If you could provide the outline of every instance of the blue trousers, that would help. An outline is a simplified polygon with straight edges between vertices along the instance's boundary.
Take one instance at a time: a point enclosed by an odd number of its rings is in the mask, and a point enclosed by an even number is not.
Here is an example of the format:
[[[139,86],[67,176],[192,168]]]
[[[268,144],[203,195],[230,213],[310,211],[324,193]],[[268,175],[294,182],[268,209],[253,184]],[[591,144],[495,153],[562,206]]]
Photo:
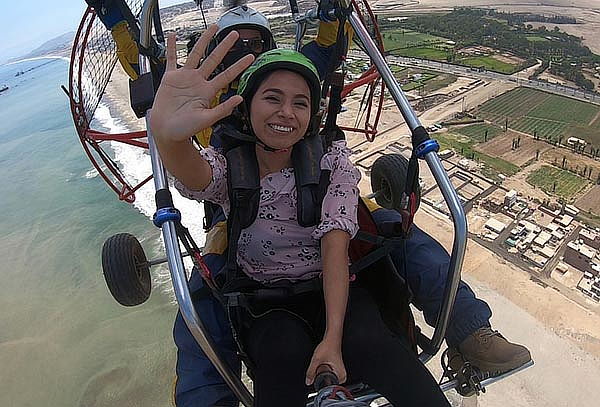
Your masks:
[[[173,332],[177,350],[177,379],[175,389],[175,399],[177,407],[188,407],[237,406],[237,400],[214,367],[201,350],[187,328],[180,313],[177,314]],[[406,242],[405,277],[414,295],[413,302],[423,313],[428,324],[434,325],[443,299],[443,294],[450,258],[445,249],[435,240],[425,232],[414,226],[411,236]],[[461,281],[446,336],[446,340],[449,346],[456,346],[470,334],[480,328],[489,325],[491,310],[485,302],[476,298],[473,292],[467,284]],[[237,373],[241,368],[235,345],[226,315],[221,305],[210,295],[193,296],[195,307],[218,347],[218,351]],[[376,223],[380,223],[400,220],[400,215],[395,211],[380,209],[372,213]],[[224,256],[206,255],[204,259],[211,270],[220,270],[224,265]],[[190,282],[190,290],[195,293],[201,291],[203,287],[202,279],[197,272],[193,272]],[[400,249],[391,253],[392,260],[401,271],[403,253]]]

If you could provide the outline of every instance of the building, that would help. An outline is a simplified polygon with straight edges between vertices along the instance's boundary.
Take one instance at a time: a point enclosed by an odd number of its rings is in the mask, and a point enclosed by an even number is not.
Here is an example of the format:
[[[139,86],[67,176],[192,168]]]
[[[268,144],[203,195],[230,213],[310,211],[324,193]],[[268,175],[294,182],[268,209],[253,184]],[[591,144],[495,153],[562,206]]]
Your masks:
[[[504,201],[504,205],[510,208],[517,200],[517,191],[515,190],[510,190],[505,194]]]
[[[459,160],[457,164],[460,169],[467,170],[467,171],[471,169],[471,162],[470,160],[466,158],[461,158],[463,159]]]
[[[552,235],[545,231],[543,231],[539,233],[539,235],[533,240],[533,244],[538,245],[536,246],[544,247],[551,239]]]
[[[485,223],[484,227],[498,234],[502,233],[502,231],[508,226],[503,223],[493,218],[491,218]]]
[[[596,250],[578,241],[572,241],[567,244],[564,255],[564,262],[585,273],[589,273],[595,276],[599,273],[592,268],[593,261],[596,254]]]
[[[504,206],[503,214],[504,213],[515,220],[519,215],[524,214],[524,215],[528,213],[529,212],[529,208],[526,202],[522,200],[517,199],[511,206]]]
[[[548,246],[544,246],[541,250],[537,251],[544,257],[548,259],[550,259],[555,256],[557,249],[554,247],[547,245]]]
[[[567,145],[572,146],[570,147],[577,146],[585,146],[588,144],[582,139],[581,139],[574,137],[569,137],[567,140]]]
[[[531,250],[527,250],[522,256],[523,256],[523,258],[539,268],[543,268],[546,264],[548,259],[541,255],[536,253]]]
[[[591,277],[585,276],[578,282],[577,288],[592,299],[600,303],[600,277]]]
[[[565,239],[565,235],[562,231],[558,230],[554,230],[551,234],[551,241],[556,243],[560,242]]]
[[[566,214],[561,217],[561,218],[557,220],[557,223],[561,226],[566,228],[567,227],[572,223],[574,219],[572,216]]]
[[[522,226],[517,226],[512,229],[510,233],[510,238],[514,240],[517,240],[521,238],[522,237],[527,235],[527,230]]]
[[[600,247],[600,236],[596,231],[585,228],[579,231],[579,239],[583,241],[583,243],[595,249],[599,249]]]
[[[533,223],[526,220],[520,220],[518,225],[523,227],[528,233],[532,233],[538,234],[541,230],[541,228],[537,225]]]
[[[552,208],[548,206],[544,205],[540,205],[539,208],[541,211],[552,216],[552,217],[556,217],[560,215],[561,213],[561,209],[559,208],[554,207]]]
[[[573,217],[577,217],[580,211],[579,209],[572,205],[565,205],[564,209],[564,213]]]
[[[454,155],[454,151],[449,149],[445,149],[438,153],[438,155],[440,158],[447,159],[453,156]]]

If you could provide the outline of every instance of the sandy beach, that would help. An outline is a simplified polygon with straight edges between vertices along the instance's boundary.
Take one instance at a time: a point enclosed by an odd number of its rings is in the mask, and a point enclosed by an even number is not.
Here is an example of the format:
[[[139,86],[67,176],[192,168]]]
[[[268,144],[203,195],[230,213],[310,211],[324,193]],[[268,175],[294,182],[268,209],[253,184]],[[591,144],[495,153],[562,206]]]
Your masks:
[[[506,262],[473,241],[469,241],[463,269],[463,279],[469,283],[479,297],[487,301],[493,311],[492,323],[494,328],[500,330],[507,338],[527,345],[536,363],[533,367],[489,387],[488,392],[478,398],[478,406],[596,406],[595,394],[600,382],[600,316],[574,303],[551,288],[544,288],[532,281],[528,273]],[[452,243],[452,230],[448,222],[421,210],[416,219],[416,223],[442,243],[449,251]]]

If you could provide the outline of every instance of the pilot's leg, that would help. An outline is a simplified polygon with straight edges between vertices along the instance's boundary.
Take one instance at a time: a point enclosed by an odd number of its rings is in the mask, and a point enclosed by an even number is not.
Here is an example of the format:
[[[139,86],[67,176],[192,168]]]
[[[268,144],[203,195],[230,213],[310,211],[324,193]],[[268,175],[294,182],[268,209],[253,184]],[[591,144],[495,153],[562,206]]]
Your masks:
[[[221,407],[238,406],[239,402],[215,368],[199,346],[187,327],[179,311],[174,325],[173,334],[177,350],[176,378],[174,399],[177,407]],[[222,306],[210,293],[204,285],[198,272],[194,269],[190,283],[190,288],[194,305],[196,310],[209,331],[217,347],[218,351],[226,361],[239,375],[241,367],[237,352],[237,348],[232,335],[227,317]],[[205,260],[209,268],[213,269],[211,260],[221,260],[205,256]]]
[[[455,354],[457,349],[464,357],[484,371],[494,373],[510,370],[522,365],[531,359],[529,351],[523,346],[511,343],[497,332],[492,330],[490,324],[491,310],[486,302],[477,298],[469,286],[461,280],[446,335],[447,344]],[[412,233],[406,243],[406,258],[405,269],[402,268],[403,251],[399,249],[392,253],[392,259],[400,273],[406,273],[405,278],[413,291],[415,304],[424,314],[426,321],[429,325],[434,325],[443,299],[443,294],[450,258],[445,249],[435,240],[425,232],[414,226]],[[376,223],[398,221],[402,218],[397,212],[384,209],[378,209],[372,213]]]

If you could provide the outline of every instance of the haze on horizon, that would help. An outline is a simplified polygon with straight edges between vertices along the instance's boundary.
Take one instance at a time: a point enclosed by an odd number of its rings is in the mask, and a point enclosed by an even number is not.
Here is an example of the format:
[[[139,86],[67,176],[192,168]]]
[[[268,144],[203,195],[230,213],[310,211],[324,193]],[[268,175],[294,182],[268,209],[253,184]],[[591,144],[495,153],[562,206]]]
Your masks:
[[[4,29],[3,43],[0,49],[0,65],[7,60],[25,55],[50,40],[72,31],[76,31],[87,5],[85,0],[56,0],[51,2],[42,1],[30,2],[32,1],[16,2],[3,1],[0,5],[0,25]],[[160,7],[166,7],[181,3],[191,2],[193,0],[159,0]]]
[[[52,2],[11,2],[9,7],[8,2],[4,2],[0,8],[0,23],[4,28],[5,34],[3,46],[0,52],[0,62],[27,54],[47,41],[71,31],[75,31],[87,5],[84,0],[59,0]],[[419,0],[417,4],[407,4],[407,8],[432,8],[462,6],[499,6],[506,8],[513,4],[523,6],[529,4],[533,6],[542,6],[539,0],[504,0],[500,6],[494,0]],[[600,2],[596,0],[544,0],[543,6],[559,6],[573,8],[579,8],[600,9]],[[161,8],[177,4],[191,2],[191,0],[158,0]],[[375,5],[384,1],[372,1],[371,5]],[[404,3],[399,0],[395,3]],[[391,1],[385,1],[388,5]]]

